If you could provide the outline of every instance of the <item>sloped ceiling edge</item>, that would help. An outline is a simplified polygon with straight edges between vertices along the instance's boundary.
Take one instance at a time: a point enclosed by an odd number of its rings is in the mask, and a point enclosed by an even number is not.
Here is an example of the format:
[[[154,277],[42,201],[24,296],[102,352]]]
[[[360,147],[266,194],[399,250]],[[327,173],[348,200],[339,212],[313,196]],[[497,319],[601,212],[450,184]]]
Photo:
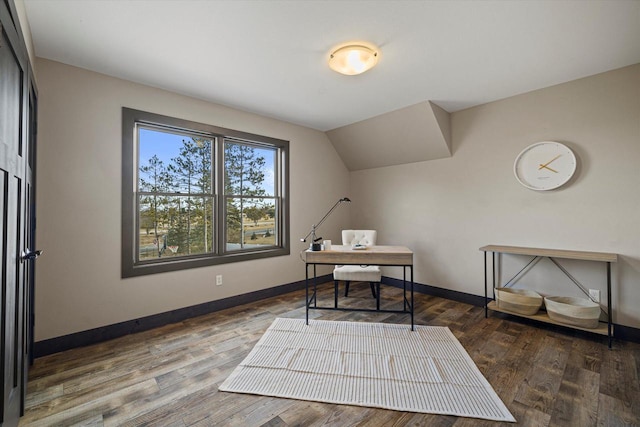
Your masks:
[[[347,167],[351,171],[389,166],[451,157],[450,114],[432,102],[426,101],[325,132]]]

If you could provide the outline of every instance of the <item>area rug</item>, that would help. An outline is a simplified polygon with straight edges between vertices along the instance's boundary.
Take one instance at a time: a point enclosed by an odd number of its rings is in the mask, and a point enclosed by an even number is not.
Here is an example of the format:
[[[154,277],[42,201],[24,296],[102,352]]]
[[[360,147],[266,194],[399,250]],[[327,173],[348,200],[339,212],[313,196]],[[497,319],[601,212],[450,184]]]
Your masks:
[[[415,325],[415,331],[411,331],[409,325],[311,320],[307,326],[305,320],[277,318],[272,324],[246,358],[219,387],[220,391],[254,394],[313,401],[381,408],[402,411],[452,415],[500,421],[516,421],[478,369],[463,347],[447,327]]]

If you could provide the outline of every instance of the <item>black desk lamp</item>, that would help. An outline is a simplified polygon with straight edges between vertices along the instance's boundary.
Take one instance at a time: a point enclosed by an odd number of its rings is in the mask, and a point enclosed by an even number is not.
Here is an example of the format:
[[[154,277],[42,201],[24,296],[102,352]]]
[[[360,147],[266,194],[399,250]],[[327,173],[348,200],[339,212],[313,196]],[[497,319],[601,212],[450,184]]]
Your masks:
[[[316,230],[337,207],[340,203],[346,202],[350,203],[351,201],[349,198],[345,197],[340,199],[339,199],[317,224],[312,225],[312,230],[303,238],[299,240],[302,242],[306,242],[308,237],[312,235],[312,241],[309,249],[312,251],[321,251],[321,244],[317,243],[323,238],[321,237],[316,237]]]

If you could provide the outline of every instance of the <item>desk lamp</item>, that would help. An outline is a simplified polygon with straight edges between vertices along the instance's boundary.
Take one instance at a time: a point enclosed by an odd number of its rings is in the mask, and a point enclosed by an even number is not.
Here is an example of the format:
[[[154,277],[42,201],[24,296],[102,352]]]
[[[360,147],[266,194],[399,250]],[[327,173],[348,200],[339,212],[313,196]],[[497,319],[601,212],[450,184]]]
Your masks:
[[[299,240],[302,242],[306,242],[311,235],[310,251],[321,251],[321,244],[317,243],[323,238],[321,237],[316,237],[316,230],[326,219],[338,206],[340,204],[344,202],[350,203],[351,201],[349,198],[345,197],[338,200],[333,206],[322,218],[318,223],[313,225],[311,231],[303,238]]]

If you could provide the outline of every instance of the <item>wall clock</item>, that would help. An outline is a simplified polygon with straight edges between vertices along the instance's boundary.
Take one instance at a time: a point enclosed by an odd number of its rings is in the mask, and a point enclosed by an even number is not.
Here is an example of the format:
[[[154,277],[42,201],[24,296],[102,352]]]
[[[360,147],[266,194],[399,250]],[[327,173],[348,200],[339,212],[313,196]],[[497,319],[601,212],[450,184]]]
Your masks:
[[[576,158],[572,150],[568,147],[561,143],[552,141],[543,141],[531,145],[525,148],[517,157],[514,164],[514,173],[517,180],[525,187],[534,190],[550,190],[558,188],[569,181],[576,171]]]

